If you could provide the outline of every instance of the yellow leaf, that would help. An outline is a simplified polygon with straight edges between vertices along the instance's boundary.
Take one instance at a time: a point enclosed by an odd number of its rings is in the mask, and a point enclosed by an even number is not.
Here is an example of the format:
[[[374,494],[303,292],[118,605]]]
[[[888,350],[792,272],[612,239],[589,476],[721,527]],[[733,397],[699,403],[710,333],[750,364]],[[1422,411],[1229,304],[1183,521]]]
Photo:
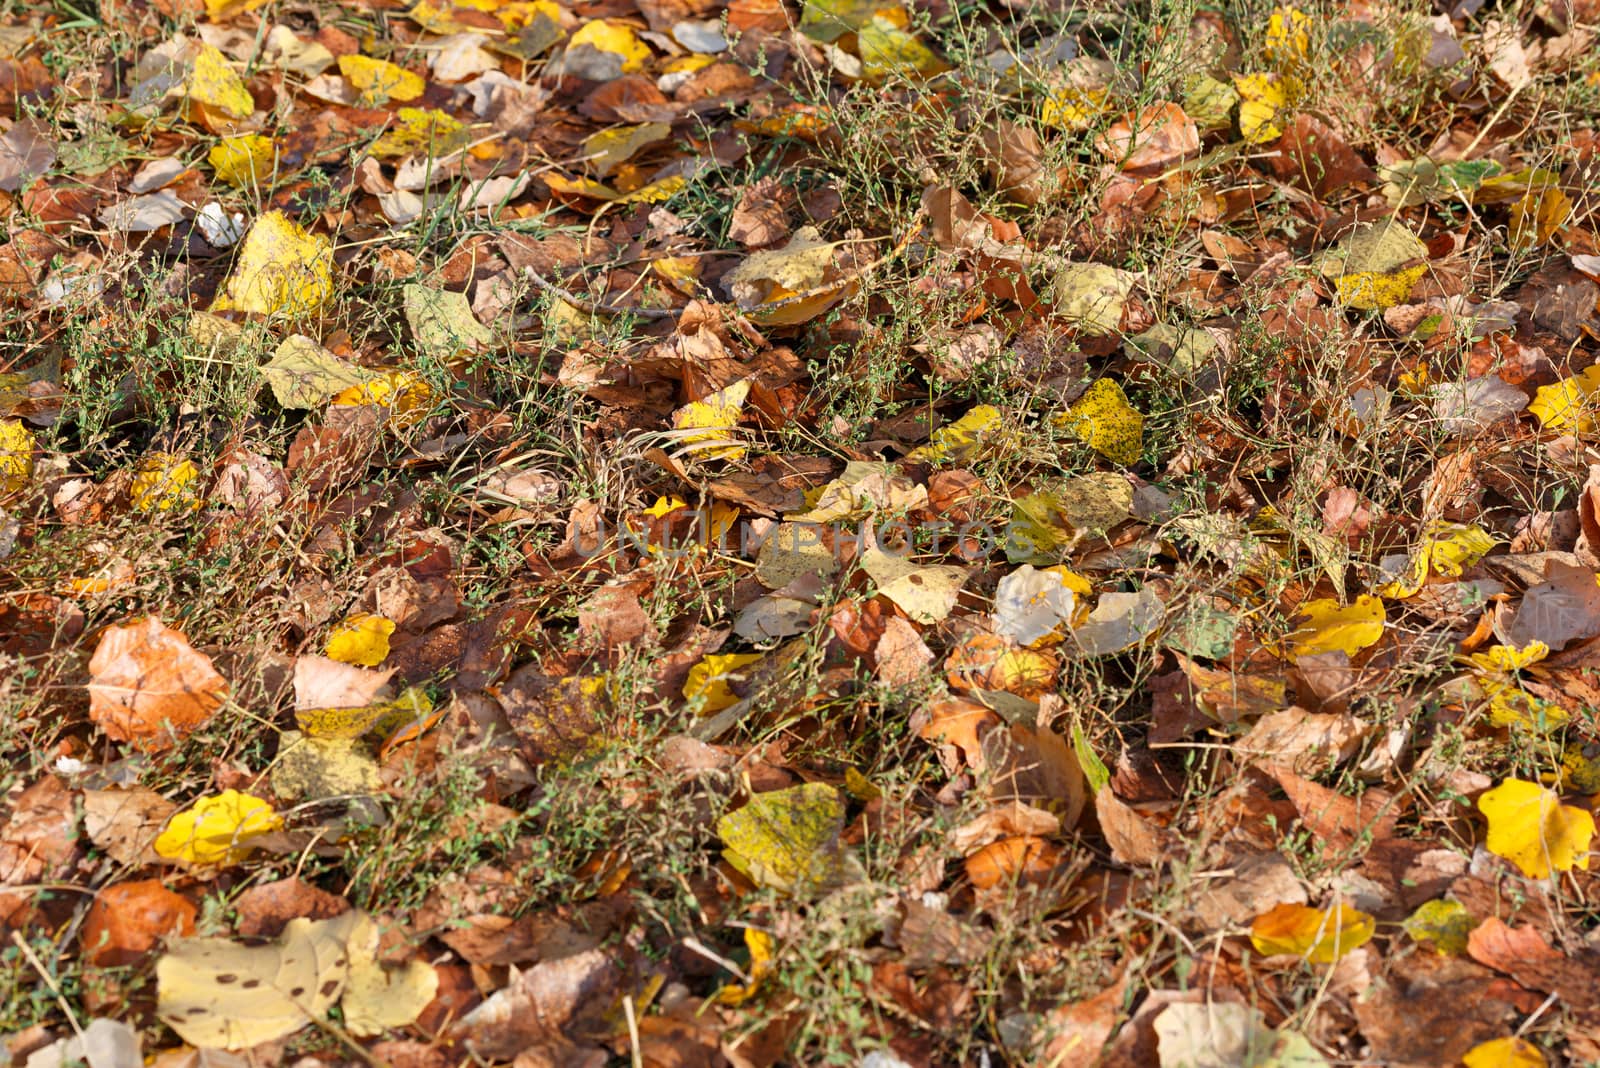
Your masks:
[[[1539,190],[1531,191],[1512,204],[1509,211],[1511,244],[1524,249],[1547,244],[1572,215],[1573,203],[1566,193],[1557,186],[1547,186]]]
[[[1559,794],[1536,783],[1511,778],[1480,796],[1477,806],[1489,822],[1485,846],[1490,852],[1509,860],[1530,878],[1545,878],[1553,871],[1567,871],[1574,867],[1588,870],[1588,848],[1595,829],[1594,817],[1586,810],[1561,804]]]
[[[1527,693],[1507,678],[1483,677],[1478,683],[1489,700],[1489,716],[1491,725],[1498,727],[1516,727],[1541,733],[1548,733],[1561,727],[1571,718],[1567,710],[1558,705]]]
[[[1070,262],[1062,265],[1052,283],[1049,297],[1057,316],[1086,335],[1099,337],[1114,334],[1119,329],[1127,300],[1135,285],[1136,277],[1133,273],[1098,262]]]
[[[915,37],[878,13],[858,31],[857,46],[864,77],[877,83],[893,75],[912,76],[930,76],[948,71],[950,67]]]
[[[1284,954],[1298,956],[1311,963],[1323,964],[1332,963],[1369,941],[1375,930],[1375,921],[1372,916],[1344,904],[1323,910],[1302,905],[1285,903],[1254,919],[1251,930],[1251,941],[1257,951],[1268,956]]]
[[[1406,301],[1411,289],[1426,271],[1427,249],[1423,242],[1397,221],[1389,220],[1361,226],[1337,246],[1324,253],[1317,261],[1317,269],[1322,276],[1334,280],[1337,300],[1342,305],[1362,310],[1385,309]]]
[[[1281,7],[1274,10],[1268,21],[1264,44],[1264,52],[1270,60],[1281,65],[1293,65],[1309,55],[1311,18],[1294,7]]]
[[[269,0],[205,0],[208,21],[218,23],[235,16],[253,11],[265,5]]]
[[[156,452],[144,457],[135,473],[130,488],[130,501],[136,511],[153,512],[195,511],[202,507],[197,485],[200,473],[197,467],[190,461],[172,453]]]
[[[254,110],[253,99],[223,53],[213,46],[203,44],[198,46],[185,86],[185,102],[232,119],[241,119],[250,116]]]
[[[542,176],[542,180],[552,192],[559,195],[578,196],[607,201],[615,201],[621,199],[622,195],[614,189],[598,181],[584,177],[570,178],[557,174],[551,173]]]
[[[1309,600],[1301,604],[1298,615],[1306,618],[1287,638],[1291,660],[1336,650],[1352,655],[1374,644],[1381,638],[1386,620],[1384,604],[1380,597],[1363,594],[1348,606],[1342,606],[1336,599],[1324,598]]]
[[[406,284],[402,290],[403,309],[413,338],[420,351],[437,360],[451,362],[465,355],[483,351],[493,345],[494,335],[476,317],[465,293],[414,284]]]
[[[1039,118],[1041,124],[1052,128],[1069,131],[1083,131],[1089,129],[1097,119],[1109,110],[1109,88],[1104,86],[1083,87],[1068,84],[1054,88],[1041,103]]]
[[[680,498],[675,496],[670,497],[659,496],[654,504],[644,510],[644,514],[656,518],[662,518],[674,512],[688,508],[687,503]]]
[[[1422,904],[1404,921],[1403,928],[1412,939],[1430,944],[1440,955],[1460,957],[1467,955],[1468,937],[1477,923],[1463,905],[1453,900],[1439,899]]]
[[[156,853],[165,858],[201,865],[234,864],[246,858],[253,850],[249,839],[282,829],[283,821],[268,803],[254,796],[229,789],[216,796],[202,798],[189,808],[174,814],[152,845]]]
[[[713,998],[713,1002],[733,1006],[741,1004],[755,994],[764,979],[773,969],[776,941],[770,934],[752,927],[745,927],[743,937],[751,959],[748,971],[749,982],[745,984],[730,984],[717,990]]]
[[[33,453],[35,445],[35,434],[19,420],[0,420],[0,497],[19,492],[27,486],[31,478],[34,466]]]
[[[380,615],[357,613],[348,617],[334,629],[327,639],[325,654],[331,659],[345,663],[374,668],[388,656],[390,649],[389,640],[396,628],[395,622]]]
[[[1288,108],[1296,87],[1288,76],[1273,72],[1233,75],[1234,87],[1240,97],[1239,122],[1241,136],[1248,144],[1261,144],[1273,141],[1282,136],[1283,131],[1277,120]]]
[[[744,456],[746,449],[742,444],[731,443],[743,406],[751,387],[748,379],[743,379],[699,401],[693,402],[673,412],[673,427],[681,431],[691,431],[678,437],[682,445],[699,457],[707,459],[736,460]]]
[[[604,130],[589,136],[582,142],[581,153],[587,168],[600,175],[609,175],[643,149],[666,140],[670,137],[670,126],[665,123],[653,122]]]
[[[989,405],[979,405],[970,410],[957,420],[931,433],[928,443],[911,451],[905,458],[909,462],[935,463],[948,460],[965,461],[1004,427],[1004,420],[999,408]]]
[[[698,707],[700,713],[708,715],[725,709],[740,701],[728,686],[728,680],[739,677],[739,670],[762,659],[762,654],[709,654],[690,668],[682,689],[683,696]]]
[[[436,969],[425,960],[413,959],[398,965],[387,965],[379,961],[381,934],[378,924],[367,914],[361,912],[349,937],[349,974],[339,1005],[345,1027],[357,1037],[372,1037],[413,1024],[438,992],[439,978]]]
[[[359,93],[357,103],[363,107],[379,107],[391,101],[407,102],[422,95],[426,88],[425,80],[415,73],[388,61],[355,54],[348,54],[338,57],[338,66],[341,74]]]
[[[596,19],[586,23],[573,33],[568,43],[569,50],[586,45],[599,51],[613,54],[623,57],[622,73],[635,73],[643,70],[653,55],[648,46],[642,42],[631,28],[622,23],[603,19]]]
[[[1430,574],[1451,578],[1458,577],[1465,567],[1477,562],[1496,544],[1496,539],[1477,525],[1436,521],[1427,527],[1419,544],[1412,552],[1403,578],[1378,588],[1376,592],[1383,597],[1398,599],[1410,598],[1421,590]]]
[[[347,388],[333,397],[330,403],[334,406],[356,406],[371,405],[386,409],[391,425],[397,428],[410,427],[425,418],[434,403],[434,393],[428,383],[414,372],[403,370],[390,370],[373,379]]]
[[[328,238],[310,233],[276,209],[260,216],[246,235],[236,265],[212,311],[236,310],[264,315],[306,315],[318,311],[332,296],[333,247]]]
[[[723,857],[735,868],[760,886],[795,893],[820,889],[837,882],[844,871],[839,841],[845,818],[845,803],[837,790],[826,783],[810,783],[755,795],[741,808],[723,816],[717,821],[716,831],[725,847]]]
[[[1539,419],[1541,428],[1548,430],[1573,430],[1580,433],[1588,433],[1596,427],[1595,408],[1600,405],[1600,364],[1593,364],[1579,374],[1537,389],[1528,411]]]
[[[1054,685],[1057,674],[1057,662],[1046,652],[1030,649],[1011,649],[1001,654],[990,671],[986,680],[989,688],[1036,700]]]
[[[265,184],[275,169],[276,151],[274,143],[270,138],[255,133],[224,138],[208,152],[208,161],[220,180],[241,189],[255,188]]]
[[[373,157],[383,158],[396,157],[414,153],[424,153],[435,158],[443,157],[467,144],[471,138],[469,127],[438,109],[402,107],[396,110],[396,122],[370,146],[369,152]]]
[[[324,1017],[341,996],[348,973],[348,936],[362,916],[355,910],[318,922],[303,917],[290,920],[275,943],[250,946],[217,937],[178,940],[157,963],[157,1015],[189,1044],[202,1049],[244,1050],[283,1038]]]
[[[1478,1044],[1462,1056],[1462,1060],[1466,1068],[1546,1068],[1547,1062],[1542,1052],[1526,1040],[1514,1037],[1501,1037]]]
[[[435,714],[434,705],[424,692],[414,687],[409,687],[392,701],[379,701],[357,707],[299,709],[295,713],[296,724],[310,738],[320,740],[358,738],[367,735],[385,736],[411,724],[431,724]]]
[[[873,547],[863,555],[860,562],[863,570],[872,578],[879,594],[903,610],[912,621],[927,624],[935,623],[947,618],[954,607],[967,574],[964,568],[951,565],[918,565],[903,556],[892,555]]]
[[[1074,436],[1113,462],[1126,465],[1137,463],[1142,453],[1143,415],[1131,406],[1119,384],[1110,379],[1099,379],[1066,412],[1057,417],[1056,422]]]
[[[1549,647],[1542,641],[1535,640],[1523,647],[1496,645],[1484,652],[1472,654],[1466,659],[1480,671],[1507,674],[1541,661],[1549,655]]]

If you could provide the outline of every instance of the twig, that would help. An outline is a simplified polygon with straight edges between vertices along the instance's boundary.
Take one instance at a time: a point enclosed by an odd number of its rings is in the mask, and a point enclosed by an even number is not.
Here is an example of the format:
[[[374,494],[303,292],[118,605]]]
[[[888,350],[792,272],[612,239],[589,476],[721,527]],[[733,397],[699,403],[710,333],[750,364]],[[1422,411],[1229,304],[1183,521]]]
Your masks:
[[[635,307],[626,307],[600,303],[577,295],[547,280],[530,267],[524,267],[524,274],[539,288],[559,298],[580,310],[593,314],[613,316],[620,315],[631,315],[641,318],[656,320],[672,318],[678,314],[677,310]]]

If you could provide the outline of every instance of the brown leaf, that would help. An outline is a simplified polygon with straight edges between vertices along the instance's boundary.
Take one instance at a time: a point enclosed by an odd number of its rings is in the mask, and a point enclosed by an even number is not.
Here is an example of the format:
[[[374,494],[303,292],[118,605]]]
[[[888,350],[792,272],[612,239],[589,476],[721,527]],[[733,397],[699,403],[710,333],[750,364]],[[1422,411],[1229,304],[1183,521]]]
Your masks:
[[[545,961],[528,970],[460,1020],[450,1030],[479,1056],[506,1060],[533,1047],[569,1048],[579,1024],[602,1017],[609,1009],[622,973],[608,954],[596,948],[555,960]]]
[[[98,790],[90,789],[83,792],[85,830],[93,844],[119,864],[134,868],[162,862],[151,845],[178,806],[145,786]]]
[[[237,930],[240,936],[255,938],[276,938],[292,919],[325,920],[342,914],[352,907],[345,898],[320,889],[294,876],[285,878],[251,887],[235,898],[234,907],[238,915]]]
[[[1031,128],[1001,119],[994,128],[986,130],[983,135],[986,157],[985,164],[997,191],[1017,203],[1030,207],[1036,206],[1045,198],[1047,191],[1044,183],[1043,144]]]
[[[1430,953],[1392,956],[1385,974],[1365,997],[1355,999],[1351,1005],[1363,1036],[1371,1045],[1371,1058],[1378,1063],[1423,1068],[1455,1068],[1463,1054],[1482,1041],[1505,1034],[1517,1010],[1499,988],[1508,985],[1474,963]]]
[[[1114,1031],[1120,1017],[1127,986],[1126,978],[1122,977],[1109,987],[1086,999],[1060,1005],[1046,1013],[1040,1025],[1042,1048],[1035,1063],[1061,1066],[1094,1064]]]
[[[294,676],[295,706],[297,710],[365,707],[381,697],[390,678],[394,673],[393,669],[378,671],[336,661],[320,655],[306,654],[296,658]]]
[[[1279,179],[1297,184],[1320,198],[1351,185],[1375,182],[1377,174],[1335,129],[1314,116],[1301,112],[1288,124],[1282,137],[1267,158],[1272,169]]]
[[[878,678],[892,686],[906,686],[927,677],[934,658],[914,625],[899,616],[893,616],[886,621],[874,651]]]
[[[90,716],[113,740],[130,741],[145,751],[163,751],[208,721],[226,699],[228,682],[213,668],[210,658],[192,648],[182,633],[166,626],[153,616],[135,623],[107,627],[90,661]]]
[[[1002,838],[986,846],[965,860],[966,875],[975,888],[983,890],[1020,885],[1035,885],[1047,881],[1057,870],[1063,858],[1060,849],[1045,839],[1029,836]]]
[[[98,966],[113,967],[133,964],[171,935],[186,936],[193,933],[198,910],[194,903],[164,886],[160,880],[141,880],[109,886],[96,893],[79,936],[85,959]]]
[[[1318,775],[1354,755],[1362,738],[1370,731],[1368,725],[1348,714],[1314,713],[1292,706],[1287,709],[1262,716],[1245,736],[1234,742],[1234,751],[1244,757],[1255,757],[1290,766],[1297,774]]]
[[[781,244],[787,240],[791,231],[787,213],[795,206],[795,195],[793,189],[776,176],[767,176],[744,188],[731,216],[728,236],[751,250]]]
[[[75,854],[77,834],[72,792],[56,776],[47,775],[19,793],[13,803],[9,819],[0,830],[0,886],[37,882],[47,875],[59,874]]]
[[[1600,1007],[1600,955],[1591,950],[1580,950],[1570,956],[1550,945],[1534,926],[1511,927],[1498,917],[1489,917],[1477,926],[1468,936],[1468,953],[1475,961],[1508,975],[1530,990],[1557,994],[1565,1006],[1578,1011],[1590,1011]]]
[[[1581,491],[1577,507],[1580,529],[1575,551],[1581,562],[1600,569],[1600,464],[1590,466],[1587,478]]]
[[[1540,640],[1554,652],[1564,649],[1568,644],[1600,635],[1600,589],[1595,570],[1588,567],[1571,565],[1552,559],[1546,563],[1546,581],[1526,589],[1515,615],[1505,629],[1505,639],[1509,644],[1522,647]]]
[[[1123,170],[1130,172],[1158,171],[1174,165],[1200,149],[1198,128],[1177,103],[1166,102],[1148,106],[1137,113],[1131,113],[1114,123],[1097,139],[1096,146],[1100,152]]]
[[[1150,822],[1116,796],[1108,785],[1100,789],[1094,797],[1095,811],[1103,834],[1117,863],[1133,866],[1152,866],[1168,859],[1180,859],[1174,854],[1175,840],[1168,830]]]
[[[1350,798],[1301,776],[1288,768],[1277,766],[1268,769],[1294,804],[1301,822],[1317,838],[1325,857],[1347,857],[1360,842],[1393,837],[1402,805],[1394,796],[1381,789],[1369,789],[1358,798]]]

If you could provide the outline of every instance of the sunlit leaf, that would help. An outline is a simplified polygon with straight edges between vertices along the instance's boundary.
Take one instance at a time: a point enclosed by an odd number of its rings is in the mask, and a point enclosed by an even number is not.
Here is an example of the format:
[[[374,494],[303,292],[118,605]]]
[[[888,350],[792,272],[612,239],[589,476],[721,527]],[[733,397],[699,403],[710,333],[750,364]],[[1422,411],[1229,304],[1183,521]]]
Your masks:
[[[1587,870],[1589,864],[1588,849],[1595,830],[1594,817],[1586,810],[1562,804],[1556,792],[1533,782],[1510,779],[1479,796],[1478,807],[1489,823],[1485,846],[1490,852],[1509,860],[1530,878],[1546,878],[1553,871],[1566,871],[1576,867]]]
[[[340,55],[337,62],[340,72],[358,92],[357,105],[364,107],[379,107],[392,101],[405,102],[413,100],[422,95],[427,84],[422,77],[391,62],[356,54]]]
[[[1337,600],[1329,598],[1307,600],[1299,606],[1297,617],[1303,620],[1287,638],[1291,660],[1336,650],[1352,656],[1380,640],[1386,623],[1386,614],[1382,599],[1372,595],[1361,595],[1348,605],[1341,605]]]
[[[282,829],[283,820],[267,802],[251,795],[228,789],[218,795],[202,798],[189,807],[173,815],[154,843],[155,853],[166,858],[199,865],[234,864],[246,858],[253,850],[250,839]]]
[[[310,233],[276,209],[260,216],[249,230],[223,293],[212,306],[214,311],[233,310],[268,315],[304,315],[318,311],[332,296],[333,247],[326,237]]]
[[[1538,388],[1527,410],[1539,419],[1541,428],[1548,430],[1573,430],[1580,433],[1589,433],[1596,425],[1596,410],[1600,408],[1600,364],[1593,364],[1580,373]]]
[[[1548,1062],[1542,1052],[1530,1042],[1522,1038],[1506,1036],[1489,1040],[1478,1044],[1461,1057],[1465,1068],[1546,1068]]]
[[[1403,923],[1403,928],[1412,939],[1430,944],[1440,955],[1461,957],[1467,954],[1468,937],[1477,923],[1464,906],[1454,900],[1439,899],[1421,904]]]
[[[1370,940],[1375,930],[1375,921],[1372,916],[1342,903],[1325,910],[1297,904],[1285,903],[1256,918],[1251,927],[1251,942],[1257,951],[1267,956],[1284,954],[1298,956],[1311,963],[1322,964],[1333,963]]]
[[[876,15],[858,31],[857,46],[864,77],[875,82],[894,76],[929,76],[949,70],[950,66],[916,37],[880,14]]]
[[[0,420],[0,497],[19,492],[29,484],[34,466],[33,454],[36,441],[34,433],[19,420]]]
[[[839,839],[844,823],[845,805],[837,789],[824,783],[809,783],[756,795],[744,806],[719,818],[715,829],[725,848],[723,856],[731,865],[759,885],[782,891],[802,894],[825,888],[839,881],[846,869]]]
[[[389,655],[389,640],[396,628],[395,622],[380,615],[357,613],[348,617],[335,627],[328,637],[324,653],[332,660],[374,668]]]
[[[267,184],[273,174],[276,157],[276,147],[271,139],[258,134],[247,134],[224,138],[209,151],[207,159],[220,180],[241,189],[258,188]]]
[[[471,138],[470,130],[460,121],[437,109],[402,107],[397,110],[395,123],[374,142],[368,152],[378,158],[396,157],[415,153],[426,154],[435,158],[446,156],[467,144]]]
[[[1275,9],[1268,20],[1263,48],[1269,60],[1282,65],[1291,65],[1307,58],[1310,46],[1310,31],[1312,24],[1310,16],[1294,7],[1286,6]]]
[[[736,460],[745,455],[746,447],[736,442],[736,428],[751,387],[749,379],[741,379],[726,388],[676,410],[673,414],[673,427],[681,431],[691,431],[678,437],[678,442],[698,457],[706,459]]]
[[[1136,276],[1130,272],[1101,263],[1066,263],[1060,267],[1052,284],[1050,299],[1058,316],[1087,335],[1102,336],[1115,333],[1120,326],[1125,305],[1136,283]]]
[[[1233,76],[1234,89],[1239,95],[1239,126],[1241,135],[1248,144],[1262,144],[1276,140],[1284,133],[1279,121],[1298,94],[1298,86],[1290,76],[1274,72],[1259,72]]]
[[[621,73],[631,73],[643,70],[652,57],[649,47],[641,41],[632,29],[624,23],[603,19],[593,19],[572,33],[567,45],[569,53],[582,47],[588,47],[600,52],[620,57],[621,63]]]
[[[243,119],[254,113],[254,101],[240,78],[221,51],[210,45],[198,45],[185,86],[185,103],[201,108],[205,113],[231,119]]]
[[[199,484],[200,472],[193,462],[176,454],[156,451],[146,456],[137,468],[130,486],[130,501],[134,509],[141,512],[183,512],[199,510],[203,505]]]
[[[749,953],[750,961],[747,971],[749,979],[748,983],[727,985],[717,990],[713,996],[713,1001],[724,1005],[737,1006],[754,996],[766,978],[774,970],[774,960],[777,943],[771,934],[753,927],[746,926],[743,933],[744,942]]]
[[[1143,452],[1143,415],[1130,405],[1120,385],[1112,379],[1099,379],[1065,412],[1057,417],[1058,424],[1097,452],[1116,463],[1127,465],[1137,463]]]
[[[1361,310],[1384,309],[1406,301],[1412,288],[1427,270],[1427,249],[1423,242],[1397,221],[1387,220],[1361,226],[1337,246],[1322,255],[1317,264],[1320,275],[1334,281],[1339,304]]]
[[[729,680],[740,677],[740,670],[762,659],[762,654],[756,653],[709,654],[690,668],[682,688],[683,695],[701,714],[711,714],[730,707],[740,700],[729,687]]]
[[[954,422],[939,428],[931,434],[928,443],[913,450],[905,456],[907,461],[930,463],[967,460],[986,442],[1004,429],[1004,419],[1000,409],[990,405],[980,405],[971,409]]]
[[[385,410],[391,426],[398,428],[413,426],[427,416],[435,401],[434,391],[427,381],[413,371],[394,369],[379,374],[371,379],[345,389],[333,397],[330,403],[334,406],[374,406]]]

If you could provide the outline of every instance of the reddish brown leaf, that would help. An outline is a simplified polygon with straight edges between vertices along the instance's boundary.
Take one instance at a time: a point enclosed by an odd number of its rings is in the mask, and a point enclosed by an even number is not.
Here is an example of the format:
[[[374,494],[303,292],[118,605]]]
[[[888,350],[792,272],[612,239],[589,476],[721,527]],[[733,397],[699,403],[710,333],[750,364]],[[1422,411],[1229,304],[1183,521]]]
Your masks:
[[[90,717],[114,740],[129,741],[148,751],[162,751],[207,722],[226,699],[228,682],[212,667],[211,660],[191,647],[185,635],[150,616],[138,622],[106,628],[90,662]]]

